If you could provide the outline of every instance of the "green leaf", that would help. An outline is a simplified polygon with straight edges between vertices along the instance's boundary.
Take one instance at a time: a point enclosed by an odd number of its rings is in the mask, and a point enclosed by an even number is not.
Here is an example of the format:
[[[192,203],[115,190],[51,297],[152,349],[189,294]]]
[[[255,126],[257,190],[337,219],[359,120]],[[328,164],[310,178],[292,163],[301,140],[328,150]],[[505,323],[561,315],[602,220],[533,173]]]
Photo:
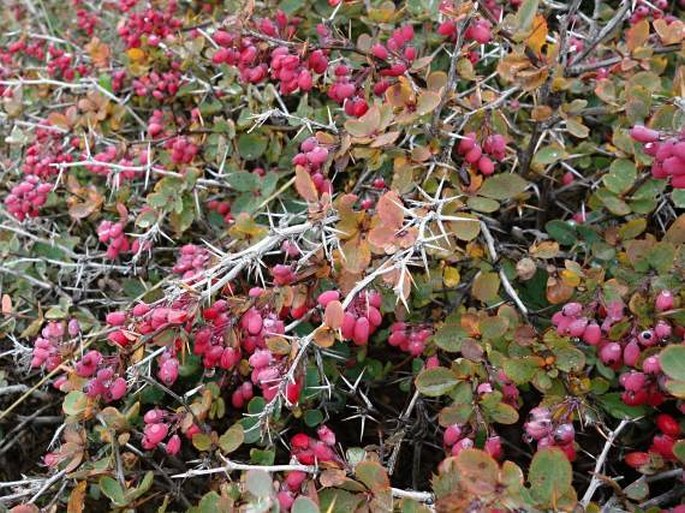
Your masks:
[[[507,377],[512,380],[515,384],[520,385],[527,383],[532,379],[535,373],[540,367],[538,359],[531,357],[522,357],[504,360],[503,369]]]
[[[310,427],[315,427],[319,425],[324,420],[324,416],[321,410],[315,409],[305,410],[303,417],[306,425]]]
[[[685,189],[674,189],[671,194],[671,199],[677,208],[685,208]]]
[[[685,346],[681,345],[671,345],[663,350],[660,354],[659,359],[662,371],[670,378],[681,381],[685,381]]]
[[[242,424],[236,423],[227,430],[219,439],[218,443],[223,453],[227,454],[235,451],[244,443],[244,430]]]
[[[485,303],[492,302],[498,298],[498,293],[501,281],[499,275],[494,272],[479,272],[474,279],[472,287],[472,293],[473,297]]]
[[[265,470],[249,470],[245,475],[245,484],[247,491],[256,497],[269,497],[273,491],[273,484],[270,476]]]
[[[596,399],[605,411],[614,418],[624,420],[622,419],[630,420],[644,415],[650,410],[645,406],[629,406],[624,403],[621,397],[621,394],[617,392],[613,392],[596,397]]]
[[[624,159],[617,159],[612,162],[609,172],[603,178],[604,185],[612,192],[618,195],[624,194],[626,192],[632,187],[637,177],[637,169],[635,165],[632,161]]]
[[[198,508],[198,513],[217,513],[219,510],[219,505],[221,498],[219,494],[213,491],[204,495],[200,501]]]
[[[291,511],[293,513],[319,513],[319,508],[310,498],[303,496],[299,496],[295,501],[292,506]]]
[[[154,481],[154,474],[152,471],[148,471],[145,475],[143,479],[137,487],[129,491],[125,494],[127,502],[131,502],[139,498],[145,494],[149,490],[152,485]]]
[[[545,166],[554,163],[566,157],[567,155],[566,151],[561,146],[555,145],[550,145],[539,150],[534,156],[532,160],[532,165]]]
[[[390,488],[390,482],[386,470],[378,462],[367,460],[359,463],[355,468],[355,477],[361,482],[370,490],[376,493]]]
[[[255,133],[244,133],[239,136],[237,143],[240,156],[246,160],[255,160],[262,156],[267,147],[267,140],[266,138]]]
[[[586,360],[583,352],[577,348],[571,347],[562,347],[564,348],[556,349],[553,351],[556,357],[555,367],[564,372],[574,372],[572,371],[580,372],[584,368]]]
[[[208,451],[212,446],[212,442],[210,436],[204,433],[196,433],[192,438],[192,443],[195,448],[201,451]]]
[[[259,186],[259,177],[253,173],[245,171],[238,171],[240,172],[231,173],[228,178],[229,183],[231,187],[241,192],[250,192],[256,190]]]
[[[62,408],[65,414],[69,416],[77,416],[84,412],[88,404],[88,397],[81,391],[77,390],[73,390],[66,395],[63,401]]]
[[[500,402],[492,408],[486,410],[487,415],[496,423],[508,425],[514,424],[518,421],[519,417],[517,410],[515,408],[508,404]]]
[[[518,32],[525,33],[530,31],[532,27],[532,24],[538,9],[539,0],[525,0],[518,9],[516,16]]]
[[[553,220],[546,223],[545,228],[546,232],[554,239],[562,245],[572,246],[578,242],[578,236],[576,230],[575,225],[561,220]]]
[[[530,491],[532,496],[537,503],[543,506],[548,506],[555,507],[559,499],[570,490],[572,482],[572,468],[570,462],[562,451],[557,448],[545,448],[537,451],[531,462],[528,479],[531,485]]]
[[[608,190],[600,189],[595,194],[596,196],[611,213],[621,217],[631,213],[631,209],[627,203]]]
[[[505,173],[490,177],[486,180],[478,191],[479,195],[498,200],[502,200],[509,199],[523,192],[528,184],[528,182],[518,175],[509,173]]]
[[[426,396],[433,397],[437,397],[446,394],[456,386],[459,382],[454,373],[449,369],[442,367],[438,367],[430,369],[425,369],[416,377],[416,386],[420,393]]]
[[[112,502],[116,506],[124,507],[127,503],[123,489],[120,484],[116,480],[109,476],[102,476],[99,481],[99,486],[101,490]]]
[[[454,312],[447,317],[442,325],[438,329],[434,335],[433,339],[437,346],[448,352],[456,352],[460,351],[463,339],[467,338],[467,334],[461,326],[461,316],[458,312]]]
[[[472,210],[479,212],[487,213],[491,213],[496,211],[500,208],[500,203],[493,199],[475,196],[468,198],[467,203],[468,207]]]
[[[674,444],[673,449],[673,453],[676,457],[681,463],[685,463],[685,440],[679,440]]]

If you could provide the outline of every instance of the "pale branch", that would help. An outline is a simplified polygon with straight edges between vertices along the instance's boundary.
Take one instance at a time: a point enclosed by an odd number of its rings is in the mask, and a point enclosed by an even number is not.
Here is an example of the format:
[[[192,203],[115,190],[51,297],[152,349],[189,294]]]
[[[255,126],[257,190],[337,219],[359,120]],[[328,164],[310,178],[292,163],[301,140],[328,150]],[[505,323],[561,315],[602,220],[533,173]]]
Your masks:
[[[451,57],[450,66],[447,77],[447,82],[445,86],[439,103],[433,114],[431,124],[431,132],[436,133],[442,112],[449,99],[451,94],[455,92],[458,79],[458,71],[457,66],[461,53],[461,49],[463,42],[466,25],[469,21],[468,17],[457,24],[457,37]]]
[[[602,481],[599,476],[608,456],[609,452],[617,438],[623,430],[631,421],[626,420],[622,420],[614,430],[610,432],[606,439],[606,441],[602,450],[596,461],[591,481],[580,503],[586,509],[600,485],[601,487]]]
[[[409,490],[405,490],[393,487],[391,490],[393,497],[398,498],[404,498],[414,500],[418,502],[424,503],[428,505],[435,502],[435,497],[433,493],[427,492]]]
[[[617,28],[624,19],[631,7],[631,0],[623,0],[621,5],[613,17],[600,31],[595,38],[585,44],[583,50],[574,57],[571,62],[571,66],[577,65],[581,62],[603,41]]]
[[[216,467],[212,468],[191,470],[183,473],[170,476],[173,479],[189,478],[224,473],[229,473],[235,471],[242,471],[259,470],[269,472],[286,472],[295,471],[304,472],[310,474],[317,474],[319,470],[318,466],[314,466],[295,464],[267,465],[254,465],[238,463],[225,458],[225,465],[221,467]]]

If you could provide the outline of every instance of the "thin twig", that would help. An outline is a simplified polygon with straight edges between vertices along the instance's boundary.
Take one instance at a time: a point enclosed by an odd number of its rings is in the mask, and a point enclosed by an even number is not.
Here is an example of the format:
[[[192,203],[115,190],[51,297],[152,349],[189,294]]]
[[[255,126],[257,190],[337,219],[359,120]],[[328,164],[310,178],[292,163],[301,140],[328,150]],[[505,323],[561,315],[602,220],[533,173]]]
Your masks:
[[[610,432],[603,447],[602,451],[596,461],[591,481],[580,503],[585,508],[588,506],[594,495],[597,489],[601,486],[602,482],[599,476],[614,442],[622,431],[630,422],[629,420],[622,420],[614,430]]]

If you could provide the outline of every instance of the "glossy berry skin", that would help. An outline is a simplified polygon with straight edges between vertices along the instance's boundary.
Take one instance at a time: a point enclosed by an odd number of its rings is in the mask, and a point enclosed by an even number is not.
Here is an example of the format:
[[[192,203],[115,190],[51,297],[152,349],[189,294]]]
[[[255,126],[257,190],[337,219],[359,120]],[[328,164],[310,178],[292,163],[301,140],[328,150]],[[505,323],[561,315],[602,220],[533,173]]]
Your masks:
[[[681,428],[679,423],[672,415],[661,413],[656,418],[656,424],[658,429],[663,433],[671,437],[678,437],[681,432]]]

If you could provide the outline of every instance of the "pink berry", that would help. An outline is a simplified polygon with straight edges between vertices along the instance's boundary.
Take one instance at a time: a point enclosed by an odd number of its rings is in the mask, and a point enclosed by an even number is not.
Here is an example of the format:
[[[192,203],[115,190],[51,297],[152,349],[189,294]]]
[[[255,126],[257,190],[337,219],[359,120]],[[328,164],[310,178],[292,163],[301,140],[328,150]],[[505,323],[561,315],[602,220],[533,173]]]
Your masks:
[[[630,135],[632,139],[638,142],[645,143],[653,142],[658,140],[660,135],[658,131],[650,129],[642,125],[637,125],[630,129]]]
[[[622,353],[622,349],[619,343],[614,342],[610,342],[603,346],[600,350],[600,358],[604,364],[611,366],[615,365],[620,361]]]
[[[339,292],[334,290],[330,290],[322,293],[318,296],[317,301],[321,306],[325,308],[330,302],[334,301],[339,300],[340,296]]]
[[[670,291],[666,290],[662,290],[657,296],[655,302],[655,309],[659,312],[667,311],[673,309],[674,305],[674,296]]]
[[[117,311],[115,312],[111,312],[106,315],[106,321],[108,325],[115,326],[122,326],[126,321],[126,312]]]
[[[370,330],[370,326],[369,319],[365,317],[358,317],[355,323],[353,341],[358,345],[366,345],[368,342]]]
[[[180,437],[175,433],[168,441],[166,445],[166,451],[171,457],[179,453],[181,448],[181,441]]]

